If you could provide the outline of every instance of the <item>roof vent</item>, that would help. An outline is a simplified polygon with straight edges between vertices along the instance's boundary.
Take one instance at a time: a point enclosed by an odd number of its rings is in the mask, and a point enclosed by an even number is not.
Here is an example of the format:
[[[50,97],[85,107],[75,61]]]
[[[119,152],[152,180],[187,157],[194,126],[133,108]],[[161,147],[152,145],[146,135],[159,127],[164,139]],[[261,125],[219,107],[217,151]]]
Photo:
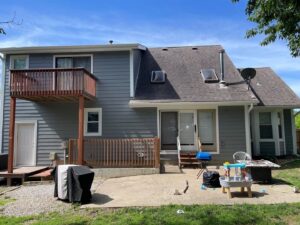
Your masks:
[[[162,51],[168,51],[168,48],[163,48]]]
[[[166,76],[166,72],[164,71],[152,71],[151,76],[151,83],[165,83]]]
[[[192,50],[198,50],[198,48],[196,47],[192,47]]]
[[[215,83],[219,81],[219,79],[216,74],[214,69],[201,69],[201,73],[205,83]]]

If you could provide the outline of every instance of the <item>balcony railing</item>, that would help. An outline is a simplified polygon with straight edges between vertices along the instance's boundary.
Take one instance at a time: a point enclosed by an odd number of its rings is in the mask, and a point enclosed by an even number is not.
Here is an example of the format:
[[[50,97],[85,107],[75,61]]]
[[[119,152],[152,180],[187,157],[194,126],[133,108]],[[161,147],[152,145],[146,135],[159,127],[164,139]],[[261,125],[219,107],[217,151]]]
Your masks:
[[[36,100],[40,99],[51,98],[57,98],[61,97],[70,98],[83,95],[88,98],[92,98],[96,96],[96,82],[97,78],[92,74],[83,68],[71,68],[69,69],[38,69],[16,70],[11,70],[10,79],[10,95],[13,97]]]

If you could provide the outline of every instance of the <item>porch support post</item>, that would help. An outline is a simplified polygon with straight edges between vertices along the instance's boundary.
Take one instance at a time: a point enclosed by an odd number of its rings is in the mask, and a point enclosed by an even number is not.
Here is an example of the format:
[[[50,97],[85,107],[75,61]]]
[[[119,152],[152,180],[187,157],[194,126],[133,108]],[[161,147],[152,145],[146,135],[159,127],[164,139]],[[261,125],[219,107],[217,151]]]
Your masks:
[[[84,98],[85,97],[81,96],[79,98],[79,103],[78,124],[78,163],[79,165],[83,165],[84,163],[84,145],[83,141],[84,125]]]
[[[8,158],[8,167],[7,169],[8,173],[13,173],[14,152],[14,144],[15,120],[15,115],[16,103],[16,99],[15,97],[11,97],[10,100],[10,115],[9,132],[9,141]]]

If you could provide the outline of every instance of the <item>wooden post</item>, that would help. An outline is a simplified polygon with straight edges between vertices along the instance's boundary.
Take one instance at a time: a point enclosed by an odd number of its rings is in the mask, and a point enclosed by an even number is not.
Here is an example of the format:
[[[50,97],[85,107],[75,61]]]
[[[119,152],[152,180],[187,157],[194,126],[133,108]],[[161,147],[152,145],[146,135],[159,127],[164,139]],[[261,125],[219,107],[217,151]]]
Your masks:
[[[156,137],[154,139],[154,146],[155,162],[155,168],[160,168],[160,148],[159,143],[160,145],[159,139],[160,138]]]
[[[83,96],[79,96],[79,105],[78,122],[78,163],[79,165],[83,165],[84,163],[84,145],[83,141],[84,125],[84,98]]]
[[[9,141],[8,158],[8,167],[7,169],[8,173],[13,173],[14,152],[14,140],[15,122],[15,115],[16,103],[16,99],[15,97],[11,97],[10,100],[10,116],[9,133]]]

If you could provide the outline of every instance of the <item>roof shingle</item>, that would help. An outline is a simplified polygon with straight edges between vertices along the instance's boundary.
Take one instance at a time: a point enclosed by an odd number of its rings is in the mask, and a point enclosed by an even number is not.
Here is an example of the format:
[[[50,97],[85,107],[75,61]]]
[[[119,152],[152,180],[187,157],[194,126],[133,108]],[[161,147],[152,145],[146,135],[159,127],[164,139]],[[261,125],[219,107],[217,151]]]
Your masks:
[[[221,102],[225,101],[230,102],[234,101],[257,102],[257,99],[250,89],[249,91],[247,86],[226,53],[224,55],[225,79],[228,85],[226,88],[222,88],[219,83],[205,83],[200,73],[201,69],[206,69],[210,68],[215,69],[217,75],[220,79],[220,72],[219,51],[224,48],[219,45],[205,46],[159,48],[150,48],[143,52],[142,58],[142,62],[137,86],[135,100],[143,100],[177,102],[187,101],[188,102]],[[150,84],[151,70],[164,70],[168,76],[165,84]]]

